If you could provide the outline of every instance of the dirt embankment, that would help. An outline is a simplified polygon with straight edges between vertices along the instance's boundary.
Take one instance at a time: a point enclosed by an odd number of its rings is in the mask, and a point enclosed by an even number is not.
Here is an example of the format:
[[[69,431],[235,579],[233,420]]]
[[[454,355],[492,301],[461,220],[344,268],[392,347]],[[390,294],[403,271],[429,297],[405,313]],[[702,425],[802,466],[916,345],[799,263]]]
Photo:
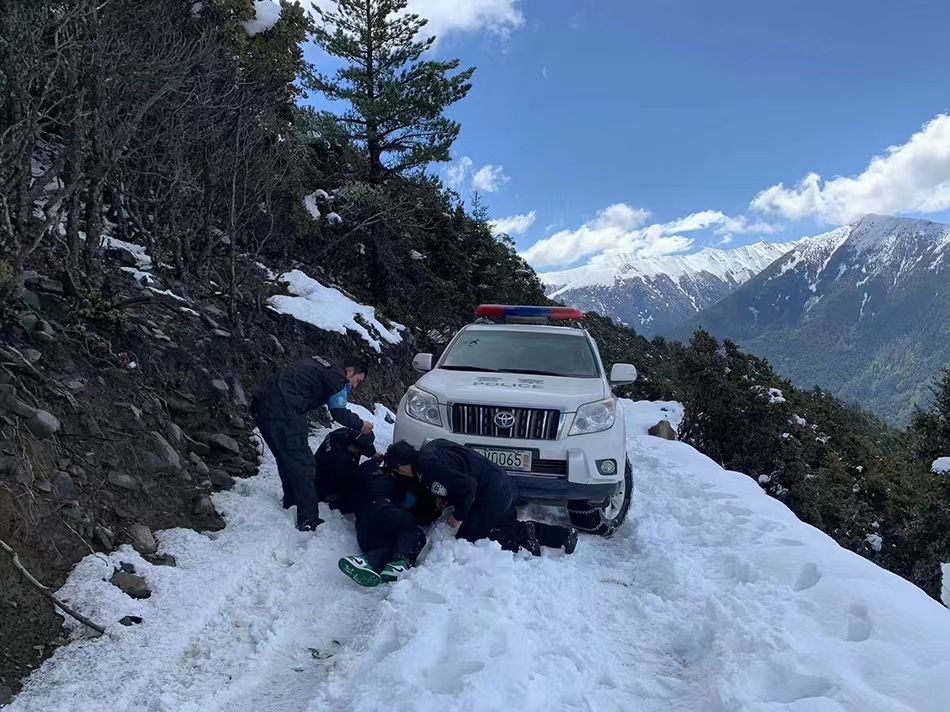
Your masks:
[[[173,288],[170,295],[147,289],[113,263],[106,277],[112,293],[107,303],[71,300],[52,266],[29,275],[25,294],[0,306],[0,538],[17,551],[23,564],[42,582],[55,591],[80,557],[132,542],[141,551],[151,549],[148,532],[178,526],[210,531],[225,526],[210,502],[209,494],[257,471],[257,453],[247,406],[255,387],[281,364],[318,353],[333,362],[357,351],[378,361],[372,378],[356,397],[357,402],[395,404],[410,381],[411,336],[379,356],[359,337],[321,331],[270,311],[264,304],[273,286],[260,280],[246,288],[238,325],[228,318],[226,300],[206,285],[154,284],[158,289]],[[60,614],[15,570],[9,557],[0,551],[0,705],[21,680],[65,640]]]

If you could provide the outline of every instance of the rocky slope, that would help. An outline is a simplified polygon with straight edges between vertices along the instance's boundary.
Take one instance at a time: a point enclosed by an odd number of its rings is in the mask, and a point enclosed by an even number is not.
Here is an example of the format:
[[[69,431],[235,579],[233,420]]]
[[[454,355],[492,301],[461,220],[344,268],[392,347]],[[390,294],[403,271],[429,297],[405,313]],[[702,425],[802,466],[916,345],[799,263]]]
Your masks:
[[[744,285],[673,332],[684,339],[699,325],[720,337],[737,340],[743,348],[769,358],[780,371],[802,386],[818,384],[846,399],[859,402],[895,423],[906,423],[915,405],[926,401],[928,387],[950,356],[950,226],[929,221],[870,215],[855,223],[802,243]]]
[[[541,275],[550,298],[620,320],[647,336],[662,335],[726,296],[795,246],[795,243],[774,243],[761,242],[731,250],[706,249],[691,255],[647,258],[626,254],[618,254],[616,263],[609,266],[588,266]]]

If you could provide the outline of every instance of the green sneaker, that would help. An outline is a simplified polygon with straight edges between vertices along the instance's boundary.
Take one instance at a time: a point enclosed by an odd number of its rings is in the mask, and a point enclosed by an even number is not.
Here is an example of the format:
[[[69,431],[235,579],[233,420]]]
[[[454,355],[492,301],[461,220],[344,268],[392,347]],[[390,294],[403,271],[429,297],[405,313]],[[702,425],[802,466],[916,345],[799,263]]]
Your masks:
[[[390,562],[386,565],[381,573],[381,580],[385,583],[394,583],[401,575],[406,573],[410,567],[407,561],[403,560],[398,560]]]
[[[364,558],[357,556],[350,556],[339,559],[338,566],[342,572],[358,584],[365,587],[374,587],[379,585],[383,579],[369,564]]]

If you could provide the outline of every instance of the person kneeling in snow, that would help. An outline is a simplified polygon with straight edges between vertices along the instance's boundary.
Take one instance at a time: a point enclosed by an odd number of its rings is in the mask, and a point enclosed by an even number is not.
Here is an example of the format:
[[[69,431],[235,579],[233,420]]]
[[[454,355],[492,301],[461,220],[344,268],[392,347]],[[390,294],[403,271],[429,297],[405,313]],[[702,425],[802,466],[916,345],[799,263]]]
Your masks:
[[[404,476],[413,478],[433,494],[446,500],[453,510],[449,518],[450,525],[458,529],[457,537],[472,542],[487,538],[499,542],[503,549],[516,552],[523,547],[536,556],[541,554],[540,547],[563,548],[569,555],[575,551],[578,532],[572,528],[531,521],[518,521],[512,481],[505,470],[470,448],[444,439],[438,439],[425,444],[418,450],[405,441],[394,444],[387,452],[386,465]]]
[[[352,360],[342,368],[335,367],[321,357],[313,356],[280,369],[274,377],[256,391],[252,408],[252,415],[261,435],[275,458],[283,490],[283,505],[286,510],[297,505],[296,527],[303,531],[313,531],[321,522],[313,468],[313,454],[309,447],[307,413],[326,405],[335,421],[347,427],[366,433],[373,431],[373,423],[363,420],[347,409],[348,394],[365,380],[369,369],[367,361]]]
[[[411,510],[415,501],[408,482],[380,466],[377,460],[369,460],[359,467],[358,488],[355,500],[357,540],[363,555],[340,558],[338,565],[341,571],[362,586],[371,587],[384,583],[393,582],[415,564],[418,556],[426,544],[426,536]]]
[[[356,500],[358,489],[358,474],[359,464],[362,457],[372,458],[376,456],[373,433],[364,433],[348,428],[339,428],[329,433],[317,450],[314,459],[317,492],[319,501],[327,503],[331,508],[346,514],[356,511]]]

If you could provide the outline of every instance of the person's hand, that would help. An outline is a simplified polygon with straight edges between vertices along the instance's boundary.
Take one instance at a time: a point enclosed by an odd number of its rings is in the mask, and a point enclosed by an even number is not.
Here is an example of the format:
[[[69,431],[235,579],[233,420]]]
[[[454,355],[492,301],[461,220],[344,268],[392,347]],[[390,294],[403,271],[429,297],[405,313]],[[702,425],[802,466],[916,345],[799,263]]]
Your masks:
[[[454,515],[450,514],[448,520],[448,522],[452,528],[457,528],[460,526],[461,522],[454,517]]]
[[[385,453],[383,452],[377,452],[373,457],[372,459],[379,463],[382,463],[385,459]]]
[[[364,421],[361,430],[361,434],[366,434],[372,432],[374,428],[374,424],[369,421]]]

